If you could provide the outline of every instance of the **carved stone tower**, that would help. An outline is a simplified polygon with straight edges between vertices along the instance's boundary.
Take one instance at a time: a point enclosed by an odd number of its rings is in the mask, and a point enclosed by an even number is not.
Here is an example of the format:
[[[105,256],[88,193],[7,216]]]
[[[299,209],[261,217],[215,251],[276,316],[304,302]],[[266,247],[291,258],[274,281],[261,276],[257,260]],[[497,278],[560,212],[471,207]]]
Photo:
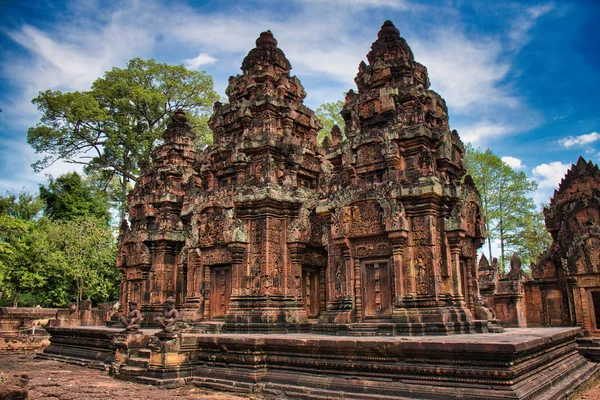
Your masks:
[[[172,116],[172,121],[163,135],[164,144],[155,150],[152,156],[153,164],[150,169],[145,170],[129,196],[129,218],[131,225],[130,229],[125,220],[122,225],[119,240],[120,249],[117,265],[123,276],[120,294],[120,302],[125,305],[130,300],[137,300],[144,311],[161,311],[165,300],[172,295],[176,298],[178,307],[183,307],[185,300],[182,288],[185,284],[186,272],[181,251],[185,243],[187,232],[180,217],[185,195],[196,174],[193,166],[196,157],[195,134],[187,123],[184,111],[178,111]]]
[[[361,63],[356,80],[359,93],[349,90],[342,113],[345,123],[345,142],[334,136],[326,158],[334,165],[330,197],[320,214],[330,216],[332,225],[329,249],[329,286],[328,311],[322,318],[322,322],[337,323],[353,322],[379,324],[394,332],[407,334],[466,332],[486,329],[486,321],[474,322],[473,314],[480,305],[476,287],[477,270],[475,250],[483,244],[484,230],[480,210],[480,198],[469,177],[462,182],[465,171],[463,155],[464,149],[457,133],[449,129],[446,102],[430,89],[426,68],[414,60],[413,53],[392,23],[385,21],[367,57],[369,64]]]
[[[318,299],[310,294],[324,289],[324,271],[326,259],[319,228],[310,230],[310,221],[318,219],[314,213],[318,200],[317,189],[321,175],[323,151],[316,143],[316,133],[322,126],[312,111],[301,104],[306,94],[299,80],[289,75],[291,66],[270,31],[262,33],[242,64],[242,74],[231,78],[226,92],[229,98],[229,104],[216,103],[209,124],[214,133],[214,144],[202,153],[198,165],[202,186],[183,212],[191,220],[192,238],[188,245],[193,255],[187,271],[198,271],[191,279],[190,293],[201,292],[202,311],[197,320],[225,319],[225,329],[238,331],[250,329],[269,330],[301,326],[307,322],[308,317],[318,313]],[[306,279],[312,284],[306,301]],[[307,270],[302,265],[310,266],[311,277],[306,278]]]

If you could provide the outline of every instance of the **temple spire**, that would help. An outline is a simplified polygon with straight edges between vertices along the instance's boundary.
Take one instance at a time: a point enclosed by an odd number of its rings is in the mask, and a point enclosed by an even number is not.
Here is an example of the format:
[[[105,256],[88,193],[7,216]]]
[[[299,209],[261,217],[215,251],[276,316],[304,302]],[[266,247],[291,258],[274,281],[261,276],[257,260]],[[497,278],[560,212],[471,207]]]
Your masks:
[[[247,71],[257,66],[264,66],[269,65],[279,68],[280,72],[287,73],[291,70],[291,65],[282,50],[277,47],[277,41],[270,30],[262,32],[256,41],[256,47],[250,51],[243,61],[241,69]]]

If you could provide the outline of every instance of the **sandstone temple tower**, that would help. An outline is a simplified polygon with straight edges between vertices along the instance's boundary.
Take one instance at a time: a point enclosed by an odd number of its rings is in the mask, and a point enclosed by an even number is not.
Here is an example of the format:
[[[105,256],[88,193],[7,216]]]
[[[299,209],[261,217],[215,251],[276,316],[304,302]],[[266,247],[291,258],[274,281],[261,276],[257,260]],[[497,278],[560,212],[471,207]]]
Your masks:
[[[476,284],[477,273],[476,249],[482,245],[485,235],[481,213],[479,196],[469,176],[461,183],[465,174],[464,149],[457,133],[449,129],[447,110],[444,100],[429,88],[429,81],[426,68],[414,60],[412,51],[391,22],[385,21],[367,56],[368,64],[361,63],[355,80],[359,92],[349,91],[342,112],[346,127],[344,142],[336,133],[326,156],[333,166],[330,195],[322,205],[322,215],[328,215],[331,222],[328,252],[329,258],[329,322],[371,321],[392,323],[389,328],[398,333],[472,332],[475,312],[488,319],[480,304]]]
[[[582,326],[590,336],[600,336],[600,170],[597,165],[580,157],[561,181],[550,202],[549,207],[544,210],[546,227],[552,236],[553,241],[551,245],[531,268],[533,280],[529,286],[528,300],[534,310],[528,317],[528,323],[544,326]]]
[[[415,335],[481,332],[488,331],[490,314],[481,303],[477,285],[476,249],[482,245],[485,235],[478,194],[470,177],[465,177],[464,148],[456,131],[450,131],[445,101],[430,89],[426,67],[415,61],[411,50],[392,23],[385,21],[355,80],[359,91],[349,90],[342,113],[345,122],[344,135],[337,126],[323,149],[315,139],[322,124],[302,102],[306,94],[299,80],[290,74],[291,66],[270,31],[262,33],[242,63],[242,74],[229,79],[227,104],[216,103],[209,125],[214,135],[214,145],[199,151],[183,112],[177,112],[164,135],[164,143],[153,155],[153,166],[145,171],[129,199],[130,226],[125,222],[121,229],[119,267],[123,275],[121,303],[135,298],[145,311],[156,311],[168,296],[173,296],[187,320],[220,327],[226,331],[288,331],[309,330],[326,333]]]

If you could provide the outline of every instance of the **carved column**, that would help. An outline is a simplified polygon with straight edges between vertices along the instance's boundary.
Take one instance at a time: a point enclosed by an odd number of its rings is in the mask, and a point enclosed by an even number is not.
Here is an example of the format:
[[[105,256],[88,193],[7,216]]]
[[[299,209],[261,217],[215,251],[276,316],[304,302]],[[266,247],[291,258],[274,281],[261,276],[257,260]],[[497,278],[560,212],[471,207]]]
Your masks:
[[[392,246],[393,279],[394,291],[392,294],[394,297],[393,304],[399,304],[402,300],[402,296],[406,293],[405,286],[405,280],[408,274],[407,266],[405,265],[404,256],[404,249],[406,248],[408,239],[408,231],[398,231],[389,233],[390,242],[391,240],[393,248]]]
[[[306,247],[306,244],[298,242],[293,243],[288,243],[288,248],[290,252],[290,271],[289,278],[291,282],[291,286],[290,293],[296,300],[302,302],[301,282],[302,278],[302,256]]]
[[[231,255],[232,279],[231,286],[232,284],[232,293],[240,294],[243,289],[243,277],[248,274],[245,267],[246,265],[245,261],[247,254],[247,243],[239,242],[234,242],[227,245]]]
[[[462,277],[460,263],[461,241],[464,236],[464,232],[458,231],[451,231],[453,232],[448,232],[447,236],[450,247],[451,257],[451,270],[453,291],[455,296],[462,297],[464,296],[462,289]],[[470,282],[470,276],[469,279]]]
[[[357,321],[361,321],[363,317],[362,294],[362,286],[361,261],[355,258],[353,268],[354,266],[354,295],[355,313]],[[344,251],[344,265],[348,266],[351,261],[350,255],[348,250]]]

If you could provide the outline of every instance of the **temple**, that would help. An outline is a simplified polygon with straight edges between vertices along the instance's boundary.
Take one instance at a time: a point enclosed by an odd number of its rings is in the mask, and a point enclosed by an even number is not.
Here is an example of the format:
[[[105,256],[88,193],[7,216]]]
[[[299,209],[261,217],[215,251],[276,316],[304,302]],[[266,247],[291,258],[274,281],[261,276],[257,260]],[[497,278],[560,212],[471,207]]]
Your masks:
[[[307,329],[308,322],[322,332],[380,330],[393,334],[462,333],[487,331],[489,316],[478,297],[476,251],[485,238],[479,196],[470,178],[465,176],[464,149],[456,131],[450,131],[445,101],[430,89],[426,68],[414,60],[413,53],[390,21],[385,23],[355,78],[359,92],[349,91],[342,113],[345,122],[344,141],[338,127],[324,149],[315,139],[322,124],[302,102],[306,94],[298,78],[290,76],[291,65],[269,31],[262,33],[242,64],[242,74],[229,79],[227,104],[216,103],[209,124],[214,136],[214,144],[201,152],[194,145],[194,135],[183,112],[176,113],[164,136],[164,143],[153,155],[152,167],[146,170],[130,196],[130,228],[125,221],[121,234],[119,268],[123,274],[121,305],[136,299],[144,312],[155,312],[169,295],[190,321],[223,322],[223,330],[234,331]]]
[[[552,237],[553,241],[551,245],[532,268],[533,281],[530,285],[529,302],[538,305],[537,310],[528,314],[528,323],[543,326],[582,326],[590,336],[600,336],[600,173],[598,166],[580,157],[563,178],[548,207],[544,210],[546,226]]]
[[[112,326],[77,326],[71,323],[47,327],[52,343],[41,356],[110,370],[116,378],[170,387],[188,384],[247,393],[265,398],[444,399],[563,399],[599,372],[598,366],[580,354],[576,340],[584,331],[579,327],[502,329],[499,324],[522,327],[527,310],[521,293],[529,284],[515,255],[509,275],[500,278],[495,263],[476,262],[476,253],[486,237],[479,193],[465,170],[464,148],[457,132],[449,129],[446,102],[430,88],[426,67],[415,61],[412,51],[391,22],[386,20],[356,76],[357,91],[348,91],[342,114],[345,127],[333,127],[331,138],[318,145],[316,138],[322,124],[303,103],[306,94],[298,78],[290,75],[291,65],[269,30],[262,33],[242,63],[242,74],[230,78],[226,104],[216,103],[209,123],[215,143],[204,149],[198,147],[184,111],[175,112],[149,167],[145,167],[129,199],[129,219],[120,225],[118,267],[122,274],[120,319]],[[596,190],[598,172],[558,192],[581,199],[581,208],[564,207],[558,196],[552,204],[547,218],[559,251],[595,260],[584,246],[595,246],[598,211],[594,202],[581,194]],[[573,280],[559,278],[565,273],[560,262],[543,275],[560,274],[540,285],[540,299],[561,298],[561,304],[580,304],[582,295],[595,302],[594,290],[567,290]],[[566,264],[583,274],[590,269],[574,258]],[[571,245],[574,230],[591,234]],[[576,215],[577,225],[560,218],[560,212]],[[589,227],[588,216],[596,218]]]

